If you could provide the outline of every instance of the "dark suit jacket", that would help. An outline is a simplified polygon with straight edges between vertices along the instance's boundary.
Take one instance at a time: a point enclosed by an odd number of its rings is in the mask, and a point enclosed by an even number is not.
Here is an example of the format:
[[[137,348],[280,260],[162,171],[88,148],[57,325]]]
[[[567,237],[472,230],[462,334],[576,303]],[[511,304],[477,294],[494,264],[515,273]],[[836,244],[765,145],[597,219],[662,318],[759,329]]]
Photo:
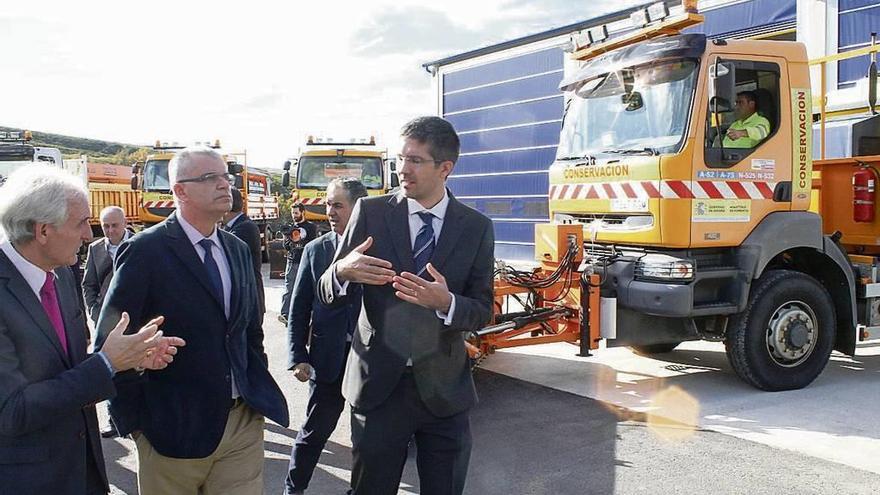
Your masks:
[[[57,336],[38,298],[9,259],[0,251],[0,481],[0,493],[21,494],[43,493],[76,494],[86,493],[87,442],[105,485],[108,489],[94,403],[115,395],[115,387],[108,368],[100,356],[86,354],[86,322],[77,300],[76,285],[71,272],[65,267],[56,269],[56,289],[63,318],[68,342],[69,356],[65,356]]]
[[[261,270],[262,262],[262,254],[260,234],[259,228],[255,222],[246,215],[242,213],[227,230],[247,244],[251,257],[251,261],[253,265],[258,292],[258,299],[261,316],[265,311],[265,297]]]
[[[434,311],[404,301],[396,297],[391,283],[383,286],[364,285],[362,309],[347,365],[343,388],[344,395],[353,406],[365,410],[378,406],[390,395],[404,371],[407,359],[412,357],[414,374],[420,397],[435,416],[445,417],[467,410],[477,401],[464,343],[463,332],[475,330],[489,322],[492,313],[494,236],[491,220],[459,202],[450,193],[450,202],[431,262],[446,279],[450,291],[454,294],[456,306],[451,326],[446,326]],[[341,258],[372,235],[373,244],[366,254],[390,261],[395,272],[415,272],[409,229],[407,202],[400,194],[360,199],[354,209],[337,257]],[[324,303],[334,306],[344,303],[347,296],[339,297],[333,293],[332,266],[321,277],[319,295]]]
[[[101,238],[89,244],[85,271],[82,283],[82,287],[86,308],[92,321],[96,323],[99,316],[101,307],[113,274],[113,260],[108,251],[105,238]]]
[[[299,267],[293,291],[288,328],[289,354],[289,366],[291,370],[297,363],[309,363],[316,371],[316,381],[327,383],[335,382],[343,370],[347,336],[355,327],[361,307],[360,286],[353,287],[357,292],[339,307],[331,308],[323,304],[314,293],[321,276],[333,260],[335,249],[334,238],[337,234],[331,231],[306,245]],[[305,344],[310,341],[308,350]]]
[[[269,373],[263,345],[263,332],[259,321],[256,284],[246,245],[233,235],[221,230],[219,237],[230,266],[232,282],[229,321],[225,316],[222,303],[214,293],[203,263],[173,213],[164,222],[143,231],[122,246],[117,254],[116,270],[99,320],[97,346],[101,344],[122,310],[131,316],[130,331],[135,331],[156,315],[166,316],[162,329],[166,335],[182,337],[188,344],[179,350],[172,366],[160,371],[147,371],[141,376],[131,371],[129,384],[117,383],[118,395],[111,403],[111,416],[121,436],[140,429],[160,455],[179,458],[203,458],[212,453],[219,444],[227,421],[231,398],[231,373],[243,400],[259,413],[282,425],[288,425],[288,412],[285,398]]]

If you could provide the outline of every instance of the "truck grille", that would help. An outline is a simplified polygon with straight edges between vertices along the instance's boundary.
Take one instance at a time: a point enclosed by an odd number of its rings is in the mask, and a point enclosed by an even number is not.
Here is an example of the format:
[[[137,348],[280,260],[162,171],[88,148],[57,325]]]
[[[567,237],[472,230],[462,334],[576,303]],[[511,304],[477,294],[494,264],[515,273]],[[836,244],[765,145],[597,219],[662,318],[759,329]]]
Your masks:
[[[653,215],[649,213],[556,213],[555,220],[562,223],[579,223],[587,226],[594,225],[601,230],[640,230],[652,227],[654,223]]]
[[[326,214],[326,207],[322,204],[317,205],[303,205],[305,210],[311,213],[316,214],[322,215]]]

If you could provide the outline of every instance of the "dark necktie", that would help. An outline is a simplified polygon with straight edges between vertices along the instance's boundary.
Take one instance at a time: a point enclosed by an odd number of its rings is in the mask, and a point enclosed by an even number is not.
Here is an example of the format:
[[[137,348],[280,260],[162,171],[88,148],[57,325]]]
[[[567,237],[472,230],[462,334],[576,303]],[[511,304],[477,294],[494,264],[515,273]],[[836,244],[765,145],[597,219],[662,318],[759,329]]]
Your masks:
[[[426,266],[432,255],[434,250],[434,231],[432,222],[434,215],[428,211],[422,211],[417,213],[422,220],[423,224],[416,237],[413,249],[416,275],[424,277],[423,273],[426,269]]]
[[[199,245],[205,250],[205,254],[203,262],[207,272],[209,280],[221,305],[225,307],[225,301],[224,303],[222,280],[220,274],[219,268],[212,254],[212,248],[215,243],[211,240],[206,238],[199,241]]]
[[[68,348],[65,329],[58,301],[53,272],[47,272],[45,281],[40,291],[40,297],[42,305],[54,329],[66,356],[68,354]]]

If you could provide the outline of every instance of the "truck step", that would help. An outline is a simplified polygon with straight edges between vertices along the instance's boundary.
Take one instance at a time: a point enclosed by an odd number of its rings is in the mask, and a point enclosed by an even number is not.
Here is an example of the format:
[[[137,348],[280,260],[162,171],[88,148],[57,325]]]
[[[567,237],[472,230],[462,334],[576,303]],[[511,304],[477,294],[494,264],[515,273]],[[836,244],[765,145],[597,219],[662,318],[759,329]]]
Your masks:
[[[740,269],[736,267],[730,267],[722,266],[720,267],[708,267],[704,268],[698,267],[697,270],[698,277],[702,279],[715,278],[739,278],[740,276],[744,276],[744,272]]]
[[[693,311],[693,316],[727,315],[736,313],[738,309],[737,305],[729,302],[716,302],[712,303],[704,303],[694,306]]]

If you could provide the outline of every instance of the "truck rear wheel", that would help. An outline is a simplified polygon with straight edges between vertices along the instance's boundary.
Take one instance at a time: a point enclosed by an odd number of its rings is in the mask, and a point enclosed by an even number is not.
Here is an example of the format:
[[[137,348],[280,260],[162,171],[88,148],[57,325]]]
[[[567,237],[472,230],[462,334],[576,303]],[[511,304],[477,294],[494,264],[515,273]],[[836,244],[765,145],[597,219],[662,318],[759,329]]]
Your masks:
[[[755,387],[767,391],[800,389],[808,385],[821,373],[828,361],[834,342],[836,317],[830,295],[815,279],[802,273],[788,270],[773,270],[762,275],[753,285],[746,310],[732,317],[725,342],[728,359],[738,376]]]
[[[674,343],[651,344],[643,345],[636,345],[630,346],[631,350],[638,355],[649,356],[656,354],[662,354],[672,352],[681,342],[676,342]]]

